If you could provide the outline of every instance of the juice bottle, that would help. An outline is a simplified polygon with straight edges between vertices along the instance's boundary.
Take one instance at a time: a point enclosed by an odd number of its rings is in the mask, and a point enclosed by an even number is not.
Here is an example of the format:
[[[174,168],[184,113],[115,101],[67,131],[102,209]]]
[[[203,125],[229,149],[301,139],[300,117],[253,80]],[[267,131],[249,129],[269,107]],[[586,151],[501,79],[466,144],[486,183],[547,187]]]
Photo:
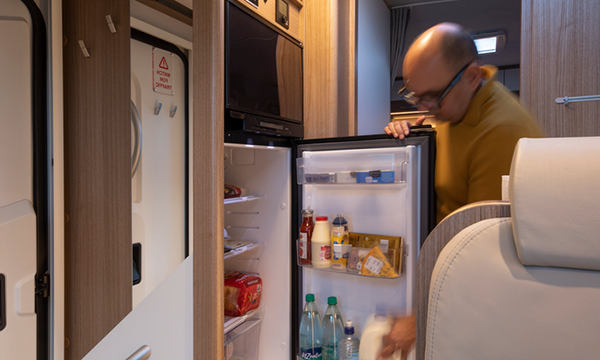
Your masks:
[[[302,218],[302,224],[300,228],[300,234],[299,249],[298,253],[299,259],[300,264],[306,265],[310,265],[312,260],[311,255],[312,251],[311,246],[311,241],[314,228],[313,215],[313,210],[309,209],[306,209],[302,211],[303,220]]]
[[[331,265],[331,251],[330,232],[328,218],[327,216],[317,216],[311,240],[312,250],[312,266],[316,268],[329,268]]]
[[[331,261],[331,267],[337,269],[345,269],[347,265],[348,259],[349,254],[343,250],[347,250],[344,245],[348,244],[347,221],[339,214],[334,220],[331,235],[332,256]]]

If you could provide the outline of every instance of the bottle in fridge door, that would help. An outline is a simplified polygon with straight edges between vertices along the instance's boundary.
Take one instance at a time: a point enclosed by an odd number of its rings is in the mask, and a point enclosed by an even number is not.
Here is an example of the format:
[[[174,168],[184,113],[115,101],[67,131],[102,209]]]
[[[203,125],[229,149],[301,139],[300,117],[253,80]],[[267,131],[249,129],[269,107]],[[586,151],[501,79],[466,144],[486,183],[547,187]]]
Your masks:
[[[331,254],[330,231],[328,216],[317,216],[314,229],[311,243],[312,245],[312,266],[315,268],[329,268],[331,265]]]
[[[347,250],[348,242],[348,222],[343,216],[338,214],[334,219],[332,223],[331,242],[331,268],[341,270],[346,269],[349,255]]]
[[[354,335],[354,329],[353,324],[351,320],[347,320],[346,325],[344,329],[344,337],[337,343],[338,360],[359,360],[359,348],[360,342],[358,338]]]
[[[322,327],[320,316],[316,307],[314,294],[306,294],[305,298],[306,302],[301,320],[300,331],[300,353],[301,359],[322,360]]]
[[[343,322],[342,315],[337,305],[337,298],[332,296],[328,298],[328,306],[323,319],[323,360],[334,360],[338,359],[337,348],[337,344],[343,336]]]
[[[313,209],[303,209],[302,212],[302,224],[300,228],[300,233],[299,248],[298,255],[300,264],[305,265],[311,265],[312,259],[311,242],[314,228],[313,215]]]
[[[389,310],[387,304],[377,304],[375,313],[373,319],[369,318],[365,324],[364,330],[362,334],[361,341],[359,348],[359,360],[376,360],[383,349],[383,337],[390,333],[392,326],[390,319],[388,316]],[[400,360],[402,351],[398,350],[391,357],[380,360]]]

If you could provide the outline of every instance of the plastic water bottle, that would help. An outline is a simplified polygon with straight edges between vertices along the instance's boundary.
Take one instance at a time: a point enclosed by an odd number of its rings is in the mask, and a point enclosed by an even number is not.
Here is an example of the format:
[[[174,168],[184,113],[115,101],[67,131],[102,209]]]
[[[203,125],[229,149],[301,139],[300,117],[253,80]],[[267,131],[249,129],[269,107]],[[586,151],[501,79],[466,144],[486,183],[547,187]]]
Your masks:
[[[313,294],[308,293],[305,297],[306,301],[301,320],[300,331],[300,341],[301,359],[322,360],[322,337],[321,320],[315,303],[314,302],[315,298]]]
[[[336,346],[339,341],[344,335],[342,315],[337,306],[337,297],[328,297],[328,307],[324,316],[323,323],[323,360],[336,360],[338,359]]]
[[[339,360],[358,360],[359,356],[359,340],[354,334],[354,328],[351,320],[347,320],[346,325],[344,329],[345,336],[338,342],[337,348],[338,356]]]

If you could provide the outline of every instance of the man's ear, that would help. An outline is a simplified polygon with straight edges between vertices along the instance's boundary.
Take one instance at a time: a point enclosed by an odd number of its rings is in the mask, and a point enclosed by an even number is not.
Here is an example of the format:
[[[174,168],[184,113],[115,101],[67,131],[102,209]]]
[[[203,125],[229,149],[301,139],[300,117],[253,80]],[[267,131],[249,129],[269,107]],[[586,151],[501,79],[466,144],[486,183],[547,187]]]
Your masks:
[[[467,68],[463,76],[465,79],[467,83],[470,90],[474,91],[478,88],[481,83],[481,70],[480,66],[476,63],[471,63]]]

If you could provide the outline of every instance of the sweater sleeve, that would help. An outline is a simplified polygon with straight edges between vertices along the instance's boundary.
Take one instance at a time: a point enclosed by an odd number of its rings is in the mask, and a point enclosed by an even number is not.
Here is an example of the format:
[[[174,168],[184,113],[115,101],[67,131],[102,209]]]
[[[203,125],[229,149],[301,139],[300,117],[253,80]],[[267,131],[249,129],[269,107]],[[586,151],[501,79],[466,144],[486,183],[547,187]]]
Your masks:
[[[485,136],[474,150],[472,154],[472,160],[469,166],[468,193],[468,203],[486,200],[501,200],[501,176],[509,174],[513,153],[518,140],[522,137],[530,136],[529,132],[523,127],[519,126],[505,126],[507,125],[494,128]]]

